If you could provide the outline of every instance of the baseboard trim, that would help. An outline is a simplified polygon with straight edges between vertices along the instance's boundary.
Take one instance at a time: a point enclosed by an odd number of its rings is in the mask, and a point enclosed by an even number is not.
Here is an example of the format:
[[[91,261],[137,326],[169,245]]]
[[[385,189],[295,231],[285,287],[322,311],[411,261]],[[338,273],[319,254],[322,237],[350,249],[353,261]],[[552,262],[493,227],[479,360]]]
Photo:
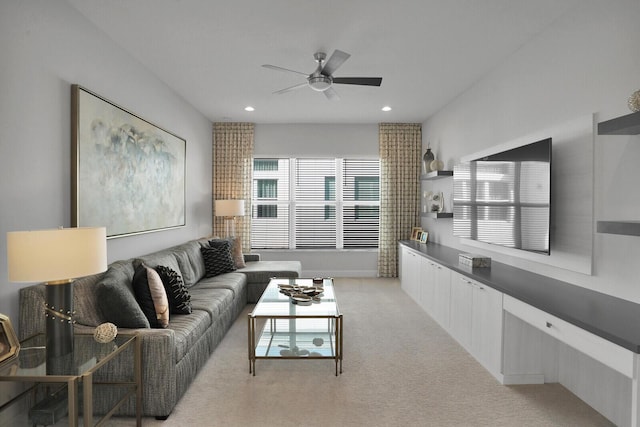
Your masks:
[[[504,375],[503,373],[502,378],[502,384],[507,385],[512,385],[535,384],[543,384],[545,383],[543,374],[510,374]]]
[[[307,270],[302,270],[302,277],[362,277],[377,278],[377,271],[373,270],[343,270],[337,271],[325,270],[321,271]]]

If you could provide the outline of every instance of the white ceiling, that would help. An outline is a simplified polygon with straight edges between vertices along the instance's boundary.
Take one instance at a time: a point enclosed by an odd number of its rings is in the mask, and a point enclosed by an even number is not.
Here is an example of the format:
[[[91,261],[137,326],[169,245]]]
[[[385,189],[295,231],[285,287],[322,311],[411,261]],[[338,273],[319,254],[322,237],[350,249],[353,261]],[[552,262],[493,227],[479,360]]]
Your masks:
[[[191,104],[212,121],[248,121],[258,123],[345,123],[422,122],[465,90],[547,27],[569,8],[578,4],[578,0],[270,0],[66,0],[75,8]],[[329,102],[323,94],[307,88],[275,96],[272,92],[304,81],[304,76],[265,69],[261,64],[272,64],[307,73],[315,69],[313,53],[320,50],[330,55],[336,48],[353,55],[333,75],[342,77],[357,76],[383,77],[381,87],[334,85],[342,100]],[[248,104],[256,108],[251,114],[243,110]],[[385,104],[394,109],[387,113],[380,111]]]

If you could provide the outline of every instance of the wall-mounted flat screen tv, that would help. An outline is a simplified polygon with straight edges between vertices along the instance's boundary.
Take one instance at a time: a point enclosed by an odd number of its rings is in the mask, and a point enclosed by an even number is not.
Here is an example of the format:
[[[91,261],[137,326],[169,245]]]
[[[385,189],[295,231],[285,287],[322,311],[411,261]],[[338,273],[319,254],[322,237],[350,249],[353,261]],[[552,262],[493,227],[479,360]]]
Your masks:
[[[546,255],[550,253],[551,182],[552,139],[548,138],[543,140],[503,151],[460,164],[454,168],[453,193],[453,235],[477,241]]]

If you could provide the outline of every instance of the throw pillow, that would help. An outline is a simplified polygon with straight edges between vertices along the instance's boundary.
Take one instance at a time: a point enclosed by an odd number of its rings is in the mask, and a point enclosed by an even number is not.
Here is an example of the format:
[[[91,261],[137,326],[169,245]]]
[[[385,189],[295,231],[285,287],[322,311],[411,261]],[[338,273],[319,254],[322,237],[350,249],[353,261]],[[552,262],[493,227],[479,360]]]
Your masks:
[[[171,268],[164,266],[157,266],[155,269],[159,275],[165,288],[171,313],[176,314],[189,314],[192,312],[191,299],[190,295],[184,284],[181,276]]]
[[[217,247],[201,247],[200,249],[202,253],[205,266],[205,277],[213,277],[225,273],[231,272],[236,270],[231,253],[230,243],[227,241],[227,245],[221,245]]]
[[[149,321],[150,326],[156,328],[166,328],[169,323],[169,306],[166,292],[163,283],[158,274],[155,270],[146,266],[142,262],[136,269],[133,280],[133,286],[135,297],[143,312]]]
[[[108,322],[115,324],[118,328],[149,328],[150,326],[148,319],[137,302],[134,295],[129,287],[119,282],[109,280],[98,282],[96,292],[103,318]]]
[[[246,267],[242,250],[242,243],[237,237],[233,237],[228,239],[215,239],[209,240],[209,247],[218,247],[221,245],[225,245],[228,241],[231,246],[231,255],[236,269],[244,268]]]

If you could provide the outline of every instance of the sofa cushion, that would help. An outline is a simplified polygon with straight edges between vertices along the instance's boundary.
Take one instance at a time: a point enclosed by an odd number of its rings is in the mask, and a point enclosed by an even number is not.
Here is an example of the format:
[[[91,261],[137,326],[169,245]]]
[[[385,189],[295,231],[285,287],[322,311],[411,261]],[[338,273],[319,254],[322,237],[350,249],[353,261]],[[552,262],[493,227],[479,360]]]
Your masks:
[[[201,244],[197,241],[191,241],[172,249],[179,266],[185,286],[190,287],[199,281],[205,274],[205,267],[202,255],[200,251]]]
[[[207,331],[211,324],[211,317],[208,312],[201,310],[195,310],[189,315],[176,315],[171,317],[169,328],[174,331],[174,347],[175,360],[179,361],[193,348],[199,339],[206,335]]]
[[[247,279],[247,302],[254,303],[259,300],[267,286],[271,278],[275,277],[288,278],[295,278],[300,276],[302,267],[300,261],[260,261],[258,262],[247,262],[246,267],[237,271],[245,274]]]
[[[282,277],[295,278],[300,276],[302,268],[300,261],[260,261],[258,262],[247,262],[245,268],[239,269],[236,271],[246,275],[248,284],[257,283],[268,283],[272,277]]]
[[[234,295],[237,296],[241,295],[247,282],[245,275],[236,272],[232,272],[209,278],[204,278],[198,283],[197,289],[227,289],[233,291]]]
[[[134,268],[138,269],[138,266],[142,263],[151,268],[154,268],[160,265],[166,266],[172,269],[182,276],[182,271],[180,270],[178,262],[174,253],[171,249],[167,249],[156,253],[150,254],[140,257],[136,258],[133,263]]]
[[[222,244],[216,247],[201,247],[200,249],[203,256],[206,272],[204,277],[213,277],[225,273],[235,271],[235,266],[231,254],[230,242],[227,241],[226,244]]]
[[[153,269],[141,263],[136,269],[133,280],[133,288],[135,296],[143,312],[147,318],[151,327],[158,328],[166,328],[169,323],[169,305],[165,289],[159,274]]]
[[[74,310],[76,311],[75,320],[78,324],[95,327],[104,322],[96,288],[104,273],[83,277],[74,281],[73,286]]]
[[[192,311],[189,292],[184,285],[182,277],[171,268],[164,266],[157,266],[156,269],[160,277],[165,288],[169,303],[170,313],[175,314],[190,314]]]
[[[199,285],[191,290],[193,311],[204,311],[208,313],[212,322],[219,318],[221,314],[230,309],[235,299],[234,292],[228,289],[220,288],[200,288]],[[190,316],[182,316],[186,318]]]

